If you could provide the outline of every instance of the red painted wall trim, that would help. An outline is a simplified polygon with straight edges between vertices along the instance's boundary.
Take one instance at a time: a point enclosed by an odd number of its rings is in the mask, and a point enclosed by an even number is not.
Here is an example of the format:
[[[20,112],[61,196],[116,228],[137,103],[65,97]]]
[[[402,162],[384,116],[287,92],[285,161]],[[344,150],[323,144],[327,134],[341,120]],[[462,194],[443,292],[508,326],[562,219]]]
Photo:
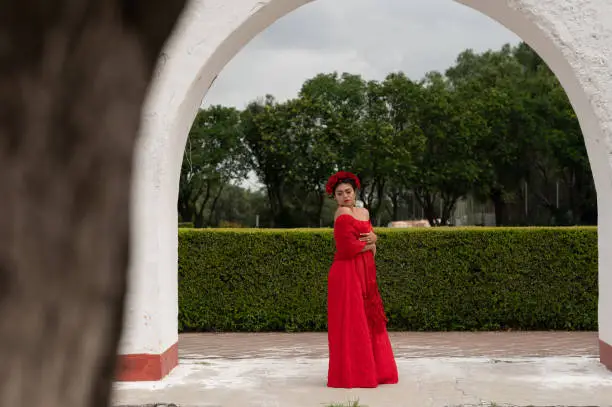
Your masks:
[[[600,355],[600,362],[610,370],[612,370],[612,345],[609,344],[605,342],[600,339],[599,341]]]
[[[160,380],[170,373],[171,370],[178,365],[178,343],[176,343],[161,354],[135,354],[119,355],[117,365],[116,381],[124,381],[128,382],[141,381],[155,381]]]

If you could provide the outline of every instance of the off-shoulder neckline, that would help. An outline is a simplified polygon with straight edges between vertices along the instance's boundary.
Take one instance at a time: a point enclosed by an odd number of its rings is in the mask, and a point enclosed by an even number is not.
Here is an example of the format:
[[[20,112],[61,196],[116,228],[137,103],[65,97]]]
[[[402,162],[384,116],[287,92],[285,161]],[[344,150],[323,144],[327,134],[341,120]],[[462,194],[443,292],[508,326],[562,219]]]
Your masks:
[[[356,221],[361,222],[370,222],[370,220],[362,220],[355,217],[347,213],[343,213],[336,217],[335,220],[336,221],[342,217],[345,216],[347,216],[351,218]]]

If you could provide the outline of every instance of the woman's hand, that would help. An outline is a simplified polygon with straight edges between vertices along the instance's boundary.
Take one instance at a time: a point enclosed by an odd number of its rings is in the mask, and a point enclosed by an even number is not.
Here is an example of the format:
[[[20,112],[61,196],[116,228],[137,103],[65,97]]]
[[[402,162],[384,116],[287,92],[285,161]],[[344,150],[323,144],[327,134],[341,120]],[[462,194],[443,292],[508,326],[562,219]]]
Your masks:
[[[361,252],[364,253],[362,252],[372,251],[375,256],[376,252],[376,245],[374,244],[366,244],[366,246],[364,246]]]
[[[377,238],[376,234],[372,231],[371,231],[367,233],[361,233],[361,236],[359,240],[365,242],[369,245],[371,244],[375,244],[377,240]]]

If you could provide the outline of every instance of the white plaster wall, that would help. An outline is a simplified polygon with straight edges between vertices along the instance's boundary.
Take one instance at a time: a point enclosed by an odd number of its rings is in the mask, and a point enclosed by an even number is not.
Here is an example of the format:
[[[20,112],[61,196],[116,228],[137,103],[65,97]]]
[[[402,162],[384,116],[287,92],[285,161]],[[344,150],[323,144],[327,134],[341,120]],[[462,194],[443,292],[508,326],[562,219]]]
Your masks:
[[[177,211],[178,185],[182,156],[188,131],[203,97],[218,73],[233,56],[251,39],[269,25],[309,0],[192,0],[160,59],[159,70],[144,109],[142,135],[136,156],[132,216],[133,221],[132,258],[129,295],[121,353],[160,353],[177,341]],[[612,137],[612,54],[612,3],[608,0],[459,0],[464,4],[492,17],[523,38],[543,57],[562,82],[579,117],[595,177],[600,211],[600,338],[612,344],[612,256],[606,249],[612,242],[612,210],[604,210],[612,205],[612,171],[610,148]]]

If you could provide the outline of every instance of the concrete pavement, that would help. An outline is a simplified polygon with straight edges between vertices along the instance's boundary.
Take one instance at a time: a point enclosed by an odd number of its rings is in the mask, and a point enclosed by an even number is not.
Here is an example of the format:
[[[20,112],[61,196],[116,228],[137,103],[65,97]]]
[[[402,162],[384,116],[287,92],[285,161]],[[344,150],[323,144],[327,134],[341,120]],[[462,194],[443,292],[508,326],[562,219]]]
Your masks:
[[[114,405],[141,405],[149,403],[174,403],[179,406],[324,407],[358,400],[360,406],[376,407],[485,405],[546,406],[612,406],[612,373],[597,363],[597,333],[392,333],[391,338],[394,345],[400,376],[400,384],[370,389],[330,389],[325,386],[327,363],[325,334],[196,334],[182,335],[179,344],[181,355],[180,365],[162,382],[115,383]]]

